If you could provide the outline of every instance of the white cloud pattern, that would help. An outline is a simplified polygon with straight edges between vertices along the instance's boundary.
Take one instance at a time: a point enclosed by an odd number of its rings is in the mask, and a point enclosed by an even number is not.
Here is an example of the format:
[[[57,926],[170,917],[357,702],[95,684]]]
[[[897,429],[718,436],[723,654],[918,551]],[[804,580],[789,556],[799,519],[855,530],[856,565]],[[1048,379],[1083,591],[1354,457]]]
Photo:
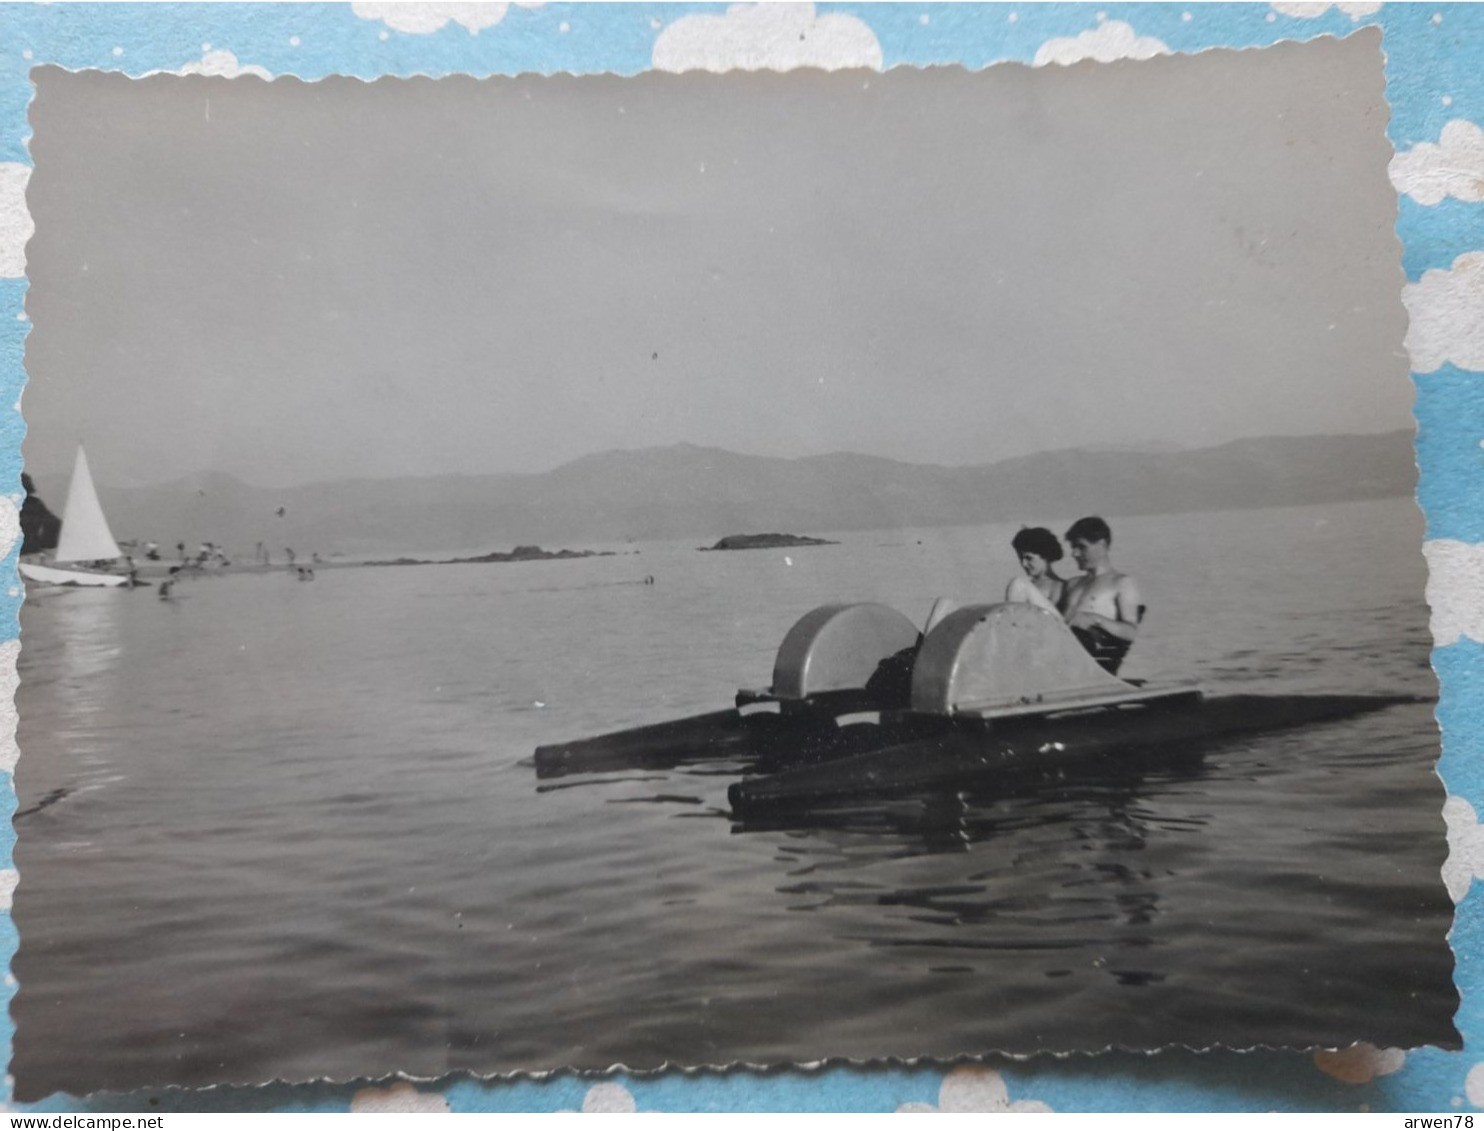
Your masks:
[[[1345,1083],[1364,1084],[1377,1077],[1395,1073],[1403,1067],[1406,1057],[1405,1051],[1399,1048],[1379,1048],[1367,1042],[1360,1042],[1347,1048],[1331,1051],[1323,1050],[1313,1053],[1313,1062],[1320,1071]]]
[[[18,685],[17,660],[21,646],[17,639],[0,643],[0,771],[13,774],[18,756],[18,751],[15,740],[17,720],[14,698]]]
[[[1276,0],[1270,5],[1275,11],[1294,18],[1313,19],[1322,16],[1332,8],[1350,16],[1352,21],[1357,21],[1380,10],[1383,5],[1379,0],[1353,0],[1349,2],[1331,3],[1326,0]]]
[[[36,229],[26,204],[25,195],[32,167],[18,162],[0,162],[0,278],[19,278],[25,275],[25,247]]]
[[[591,1086],[585,1094],[580,1109],[580,1113],[634,1113],[638,1110],[636,1100],[626,1087],[613,1081],[604,1081]],[[570,1109],[559,1109],[557,1114],[576,1114]]]
[[[1037,1100],[1010,1101],[1007,1086],[998,1072],[983,1065],[966,1065],[954,1069],[945,1076],[940,1086],[937,1105],[918,1103],[903,1104],[896,1109],[900,1113],[1001,1113],[1005,1112],[1048,1113],[1053,1110],[1047,1105]]]
[[[354,1093],[350,1105],[351,1113],[446,1113],[450,1111],[449,1103],[444,1095],[434,1092],[420,1092],[411,1082],[399,1081],[386,1088],[365,1088]]]
[[[0,557],[6,557],[21,538],[20,515],[19,504],[15,498],[8,497],[0,497]]]
[[[1484,878],[1484,831],[1471,804],[1461,797],[1450,795],[1444,804],[1443,815],[1447,828],[1449,854],[1442,868],[1442,877],[1450,896],[1455,903],[1460,902],[1467,894],[1475,878]]]
[[[477,35],[481,30],[501,24],[512,4],[502,2],[437,2],[415,3],[364,2],[358,0],[351,5],[354,14],[361,19],[380,21],[393,30],[405,33],[422,35],[435,33],[450,23],[458,24],[471,35]],[[539,7],[540,3],[516,1],[518,7]]]
[[[265,68],[255,64],[242,64],[231,51],[219,49],[206,51],[200,60],[183,65],[178,73],[185,75],[195,74],[233,78],[243,75],[251,75],[264,79],[272,79],[272,74]]]
[[[582,1113],[632,1113],[637,1111],[637,1105],[633,1096],[623,1085],[612,1082],[604,1082],[592,1086],[584,1096],[581,1109]]]
[[[1121,20],[1105,20],[1096,27],[1073,37],[1059,37],[1046,40],[1036,52],[1032,65],[1037,67],[1053,63],[1066,65],[1086,60],[1109,62],[1121,59],[1146,59],[1170,53],[1168,46],[1158,38],[1137,35],[1132,26]]]
[[[1484,201],[1484,130],[1468,119],[1452,119],[1443,126],[1438,143],[1422,142],[1405,152],[1396,154],[1389,165],[1391,179],[1396,189],[1424,205],[1436,205],[1449,196],[1468,202]]]
[[[1463,369],[1484,371],[1484,252],[1474,251],[1458,256],[1449,268],[1428,270],[1417,282],[1403,286],[1403,300],[1411,318],[1404,343],[1411,357],[1411,369],[1417,373],[1431,373],[1449,362]]]
[[[1465,1080],[1465,1093],[1469,1103],[1475,1107],[1484,1107],[1484,1063],[1477,1063],[1469,1071]]]
[[[1484,546],[1451,539],[1430,539],[1423,544],[1423,551],[1429,567],[1426,597],[1431,609],[1431,630],[1435,643],[1440,647],[1456,644],[1463,636],[1484,644]]]
[[[657,38],[652,51],[652,67],[665,71],[790,70],[806,66],[828,70],[860,67],[882,69],[883,53],[875,34],[861,19],[842,13],[817,14],[813,3],[733,4],[724,15],[688,14],[666,26]]]

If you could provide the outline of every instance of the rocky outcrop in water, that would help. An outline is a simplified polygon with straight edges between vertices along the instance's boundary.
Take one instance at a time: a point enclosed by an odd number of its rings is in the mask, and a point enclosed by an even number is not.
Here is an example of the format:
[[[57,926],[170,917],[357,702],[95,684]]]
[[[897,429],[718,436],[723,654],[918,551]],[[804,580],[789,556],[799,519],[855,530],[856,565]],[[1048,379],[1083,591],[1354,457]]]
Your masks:
[[[29,475],[22,473],[21,482],[26,496],[20,511],[20,523],[23,536],[22,553],[27,554],[53,549],[58,545],[61,526],[61,519],[51,512],[35,492],[34,484]]]
[[[741,550],[839,544],[828,540],[799,535],[776,533],[732,535],[721,538],[714,546],[697,548],[704,552],[731,550]]]
[[[363,564],[370,566],[421,565],[440,564],[464,564],[553,560],[562,560],[600,556],[615,556],[614,551],[569,550],[547,551],[536,545],[522,545],[507,553],[496,552],[470,557],[451,559],[418,559],[405,557],[386,561],[370,561]]]

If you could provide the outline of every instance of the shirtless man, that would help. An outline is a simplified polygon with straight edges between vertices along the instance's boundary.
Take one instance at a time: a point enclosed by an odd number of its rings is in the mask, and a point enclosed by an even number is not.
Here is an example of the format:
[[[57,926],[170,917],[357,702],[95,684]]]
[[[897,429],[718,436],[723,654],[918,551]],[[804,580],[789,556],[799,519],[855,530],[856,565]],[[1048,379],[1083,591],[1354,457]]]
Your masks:
[[[1137,635],[1143,610],[1137,584],[1132,577],[1117,571],[1110,559],[1111,531],[1107,523],[1099,517],[1085,517],[1072,524],[1065,536],[1076,564],[1084,571],[1082,575],[1069,579],[1064,598],[1064,614],[1068,624],[1081,643],[1102,667],[1115,674]]]

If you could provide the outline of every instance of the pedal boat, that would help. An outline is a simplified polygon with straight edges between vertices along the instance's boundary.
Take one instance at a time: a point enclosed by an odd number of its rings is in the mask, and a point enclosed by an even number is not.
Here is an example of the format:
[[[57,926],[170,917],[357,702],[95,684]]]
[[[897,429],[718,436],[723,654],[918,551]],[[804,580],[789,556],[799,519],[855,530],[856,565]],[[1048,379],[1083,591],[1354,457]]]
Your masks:
[[[1310,695],[1238,695],[1207,697],[1193,681],[1126,681],[1107,672],[1084,650],[1058,615],[1027,604],[988,604],[959,607],[921,633],[906,616],[882,604],[825,605],[806,614],[790,629],[778,650],[770,688],[737,692],[734,708],[535,750],[535,767],[541,779],[622,769],[714,762],[732,765],[746,775],[729,787],[728,800],[735,815],[958,784],[1018,774],[1061,774],[1096,760],[1198,750],[1225,736],[1311,725],[1423,700],[1412,696]]]

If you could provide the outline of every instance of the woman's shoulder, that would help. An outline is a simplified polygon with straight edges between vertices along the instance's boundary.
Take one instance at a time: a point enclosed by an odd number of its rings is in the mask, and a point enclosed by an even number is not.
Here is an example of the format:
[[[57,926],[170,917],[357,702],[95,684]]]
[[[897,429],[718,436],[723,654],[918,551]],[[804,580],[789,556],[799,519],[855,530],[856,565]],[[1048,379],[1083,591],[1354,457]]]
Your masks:
[[[1031,594],[1035,589],[1034,584],[1026,577],[1021,574],[1012,578],[1006,587],[1005,598],[1006,602],[1022,602],[1032,600]]]
[[[1028,603],[1055,613],[1060,611],[1056,606],[1055,601],[1027,578],[1021,576],[1013,579],[1007,587],[1005,600],[1010,603]]]
[[[1049,597],[1056,606],[1059,612],[1065,612],[1066,605],[1073,592],[1073,579],[1056,577],[1051,579],[1053,587]]]

